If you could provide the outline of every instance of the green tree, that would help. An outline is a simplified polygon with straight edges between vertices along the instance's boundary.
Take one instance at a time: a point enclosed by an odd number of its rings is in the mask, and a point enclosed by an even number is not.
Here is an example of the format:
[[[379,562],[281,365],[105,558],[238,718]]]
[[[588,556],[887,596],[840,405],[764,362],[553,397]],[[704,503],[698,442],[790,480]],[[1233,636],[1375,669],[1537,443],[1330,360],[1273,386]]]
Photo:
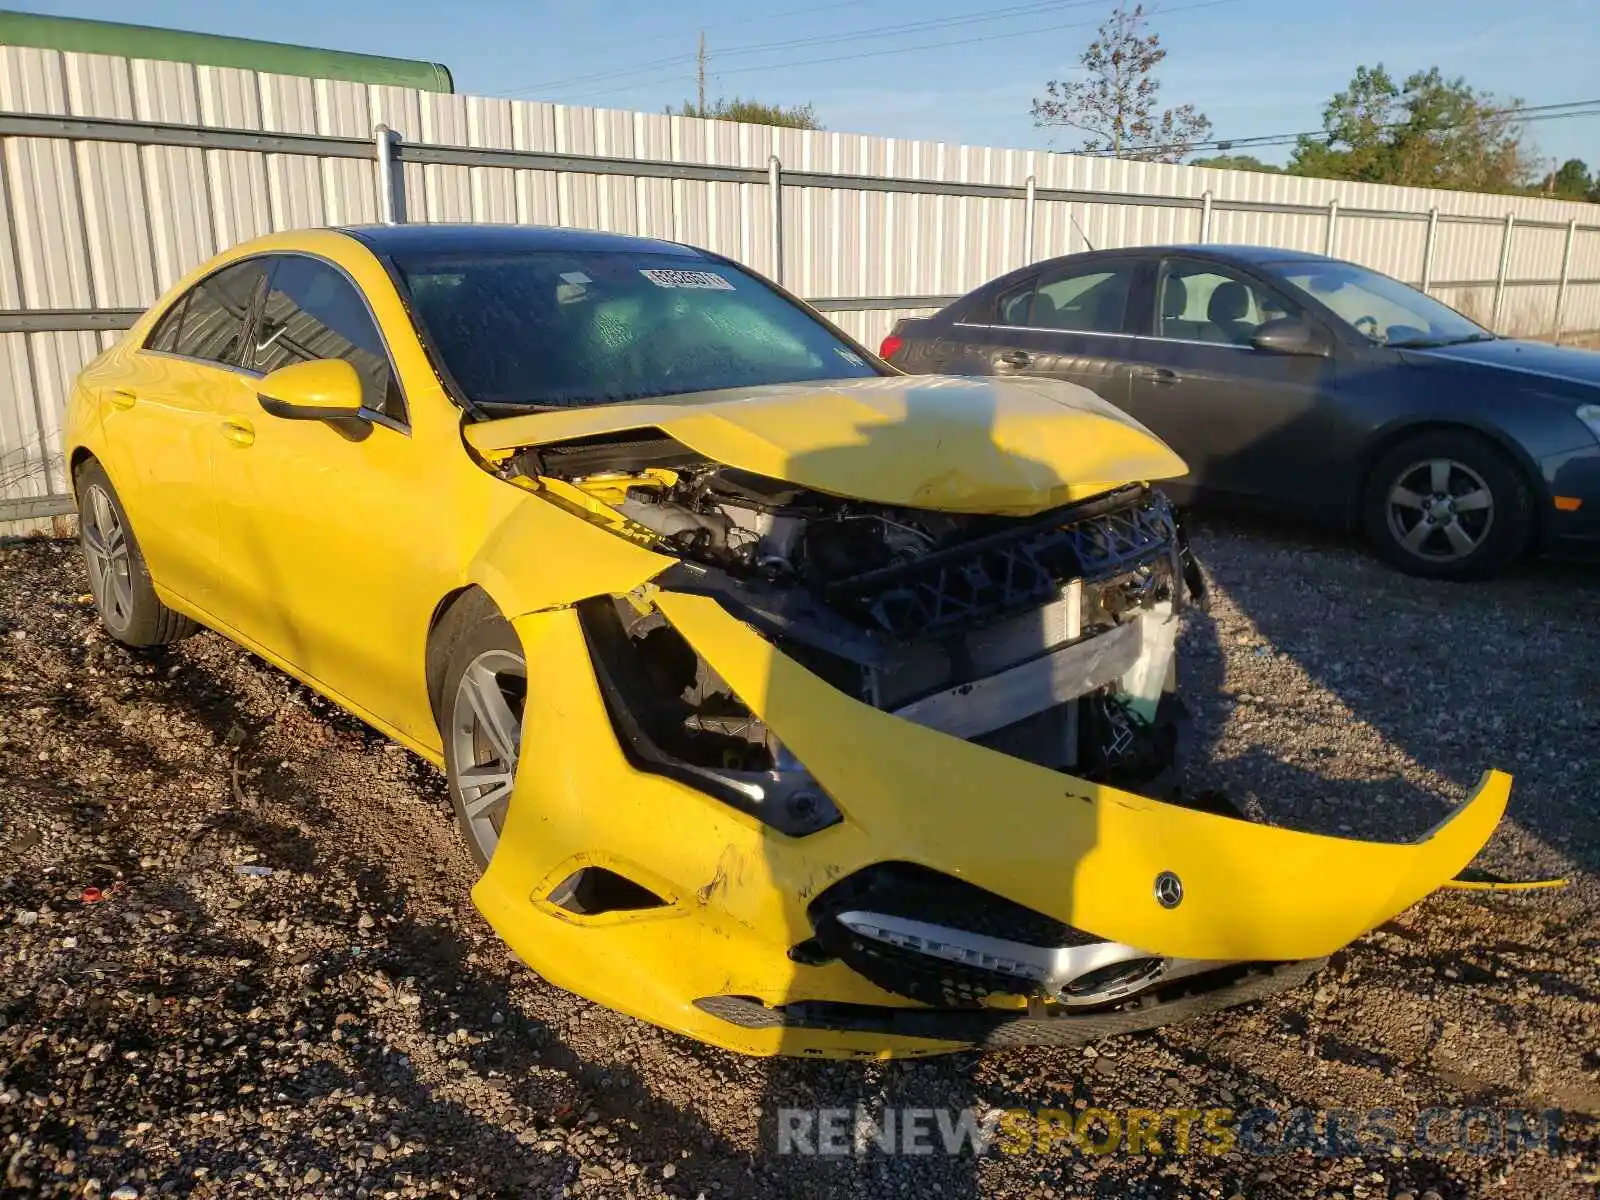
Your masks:
[[[1284,173],[1284,168],[1276,165],[1265,163],[1251,155],[1237,155],[1223,154],[1208,158],[1195,158],[1190,165],[1223,169],[1250,171],[1268,173]]]
[[[1120,158],[1177,163],[1189,154],[1194,143],[1205,139],[1211,128],[1210,121],[1190,104],[1158,111],[1159,84],[1153,72],[1166,55],[1157,34],[1145,32],[1146,16],[1141,4],[1129,9],[1119,3],[1080,58],[1086,77],[1080,80],[1047,82],[1044,96],[1033,99],[1031,111],[1036,127],[1068,127],[1085,135],[1078,150],[1089,153],[1107,153]]]
[[[721,99],[708,103],[685,101],[677,110],[668,105],[667,114],[674,115],[801,129],[818,130],[824,128],[817,119],[812,104],[786,107],[736,97],[732,100]]]
[[[1463,79],[1445,79],[1437,68],[1414,73],[1399,85],[1381,64],[1373,68],[1359,67],[1348,89],[1335,95],[1323,111],[1324,134],[1299,138],[1291,160],[1290,171],[1303,175],[1381,183],[1491,191],[1516,191],[1527,181],[1530,171],[1518,100],[1503,102],[1466,84]]]
[[[1569,199],[1591,199],[1597,183],[1591,176],[1587,165],[1582,159],[1569,159],[1556,170],[1550,183],[1550,191],[1557,196]]]

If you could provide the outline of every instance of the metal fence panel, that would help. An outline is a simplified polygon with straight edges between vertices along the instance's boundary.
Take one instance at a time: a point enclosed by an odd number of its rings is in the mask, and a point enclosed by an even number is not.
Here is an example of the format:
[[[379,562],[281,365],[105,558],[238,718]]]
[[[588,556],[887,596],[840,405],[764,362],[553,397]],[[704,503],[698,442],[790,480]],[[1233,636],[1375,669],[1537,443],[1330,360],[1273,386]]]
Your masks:
[[[0,134],[0,517],[38,510],[66,491],[56,443],[62,406],[74,372],[180,275],[219,249],[271,230],[383,220],[389,202],[398,220],[519,222],[602,228],[690,242],[734,257],[812,299],[855,336],[875,346],[893,323],[1027,262],[1085,249],[1210,240],[1333,252],[1417,284],[1427,275],[1435,294],[1481,320],[1529,334],[1564,331],[1600,329],[1600,229],[1568,230],[1568,222],[1600,227],[1600,209],[1551,199],[1452,192],[771,127],[271,75],[232,69],[0,46],[0,119],[23,123]],[[397,131],[400,159],[385,179],[372,138],[378,125]],[[1502,288],[1498,288],[1507,213],[1515,214]],[[772,156],[782,163],[777,206],[767,180]],[[1429,209],[1438,210],[1429,256]]]
[[[0,495],[14,501],[32,499],[49,494],[46,467],[48,455],[41,433],[33,371],[25,334],[0,334],[0,391],[8,401],[0,404]]]

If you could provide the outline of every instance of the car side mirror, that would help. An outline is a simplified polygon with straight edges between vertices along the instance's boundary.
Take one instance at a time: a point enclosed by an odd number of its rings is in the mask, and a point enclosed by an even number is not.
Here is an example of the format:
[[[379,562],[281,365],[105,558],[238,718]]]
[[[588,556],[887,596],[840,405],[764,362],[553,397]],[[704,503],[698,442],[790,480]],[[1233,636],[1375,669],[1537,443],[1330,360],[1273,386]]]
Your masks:
[[[1299,318],[1289,317],[1266,322],[1257,329],[1249,342],[1256,350],[1285,355],[1326,357],[1329,353],[1329,348],[1324,338],[1307,322]]]
[[[291,364],[269,373],[258,383],[258,402],[267,413],[284,419],[334,421],[359,418],[362,408],[362,388],[360,376],[350,363],[341,359],[322,359]]]

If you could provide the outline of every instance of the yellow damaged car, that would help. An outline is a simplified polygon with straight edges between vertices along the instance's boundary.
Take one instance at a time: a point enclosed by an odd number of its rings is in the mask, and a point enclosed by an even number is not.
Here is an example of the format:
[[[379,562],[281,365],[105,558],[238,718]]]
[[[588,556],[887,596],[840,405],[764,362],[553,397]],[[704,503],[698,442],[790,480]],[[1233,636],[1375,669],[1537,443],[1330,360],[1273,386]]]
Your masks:
[[[486,919],[529,965],[559,986],[688,1036],[745,1053],[876,1057],[1091,1039],[1212,1011],[1301,982],[1328,955],[1450,881],[1481,849],[1505,810],[1510,779],[1489,771],[1471,798],[1418,843],[1378,844],[1268,827],[1183,799],[1184,708],[1176,690],[1175,633],[1202,580],[1156,482],[1186,469],[1149,431],[1083,389],[1042,379],[903,376],[783,290],[723,257],[675,244],[561,228],[404,226],[277,234],[231,249],[183,280],[77,380],[65,436],[93,595],[109,635],[133,647],[169,642],[204,624],[243,644],[445,770],[463,837],[482,871],[472,895]]]

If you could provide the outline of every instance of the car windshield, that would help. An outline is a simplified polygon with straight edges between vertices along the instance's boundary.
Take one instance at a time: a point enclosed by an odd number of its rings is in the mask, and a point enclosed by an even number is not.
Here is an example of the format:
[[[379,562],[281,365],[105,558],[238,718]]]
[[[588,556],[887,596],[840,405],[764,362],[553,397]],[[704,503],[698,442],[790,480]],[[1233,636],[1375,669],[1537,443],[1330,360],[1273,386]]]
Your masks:
[[[1346,262],[1318,262],[1309,264],[1279,264],[1276,271],[1287,285],[1321,302],[1367,339],[1378,345],[1421,347],[1491,339],[1493,335],[1461,314],[1421,292],[1379,273]]]
[[[398,256],[394,263],[409,293],[413,315],[466,399],[488,409],[591,405],[735,387],[877,375],[880,370],[822,323],[747,272],[720,260],[632,251],[552,250]]]

